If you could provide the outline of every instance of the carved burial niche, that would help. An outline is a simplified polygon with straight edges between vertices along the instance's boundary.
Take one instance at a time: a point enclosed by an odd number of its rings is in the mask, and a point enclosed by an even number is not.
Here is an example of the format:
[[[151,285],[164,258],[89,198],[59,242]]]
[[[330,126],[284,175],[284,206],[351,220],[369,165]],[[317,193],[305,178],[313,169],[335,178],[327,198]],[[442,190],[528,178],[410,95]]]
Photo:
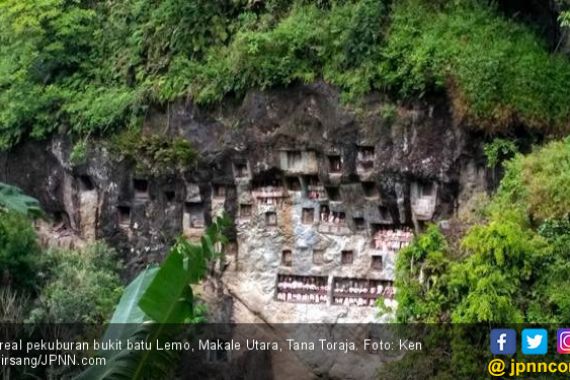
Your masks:
[[[293,265],[293,256],[292,251],[287,249],[282,251],[281,261],[281,265],[283,266],[290,267]]]
[[[326,197],[324,190],[324,188],[319,180],[319,177],[316,175],[306,175],[302,178],[305,186],[306,197],[313,200],[322,199]]]
[[[252,216],[253,211],[252,209],[252,205],[250,204],[240,204],[239,211],[239,217],[242,219],[250,219]]]
[[[422,197],[429,197],[433,196],[435,188],[434,184],[431,182],[424,182],[426,183],[422,183],[419,185],[420,195]]]
[[[382,270],[383,268],[383,257],[379,255],[374,255],[376,256],[372,256],[371,261],[371,268],[375,270]]]
[[[265,221],[267,226],[277,226],[277,214],[274,212],[266,212],[265,215]]]
[[[95,190],[95,186],[93,182],[89,176],[87,175],[82,175],[80,176],[79,177],[79,187],[80,191],[84,192],[91,191]]]
[[[362,217],[354,217],[353,220],[354,225],[356,230],[358,231],[362,231],[366,229],[366,222],[364,218]]]
[[[313,224],[314,220],[314,209],[312,208],[303,208],[302,211],[302,223],[305,224]]]
[[[330,201],[339,201],[341,200],[339,188],[337,187],[328,187],[324,188],[326,189],[327,196]]]
[[[329,170],[330,173],[341,173],[342,171],[342,163],[341,156],[339,155],[328,155],[327,158],[328,158]]]
[[[249,172],[247,162],[237,162],[233,164],[234,174],[235,178],[248,178],[249,176]]]
[[[375,183],[368,181],[364,181],[366,182],[362,182],[362,187],[365,197],[371,199],[375,199],[379,198],[379,192]]]
[[[184,208],[184,212],[183,225],[184,229],[193,228],[204,228],[205,226],[204,206],[202,202],[186,202]]]
[[[133,179],[133,187],[134,191],[135,199],[141,200],[145,200],[149,198],[149,191],[148,186],[149,188],[148,180],[138,178],[140,179]]]
[[[314,249],[313,252],[313,256],[312,258],[313,264],[318,265],[322,265],[324,262],[324,250],[320,249]]]
[[[396,227],[392,225],[380,224],[371,224],[371,230],[372,236],[371,247],[375,249],[395,253],[410,244],[413,238],[413,231],[408,227]]]
[[[341,264],[344,265],[349,265],[353,263],[354,259],[354,251],[352,250],[344,250],[342,251],[341,252]]]
[[[213,193],[213,197],[218,199],[222,199],[226,197],[226,191],[227,189],[225,185],[219,184],[213,184],[212,187]]]
[[[164,191],[164,197],[166,201],[170,203],[175,201],[176,195],[175,191],[171,190],[166,190],[168,191]]]
[[[122,227],[129,227],[130,225],[131,215],[131,211],[130,207],[126,206],[118,206],[117,209],[117,221],[119,226]]]
[[[380,219],[384,222],[390,223],[392,222],[392,218],[390,213],[388,207],[384,206],[379,206],[378,208]]]
[[[298,177],[286,177],[285,180],[285,182],[287,190],[292,191],[301,191],[301,183]]]

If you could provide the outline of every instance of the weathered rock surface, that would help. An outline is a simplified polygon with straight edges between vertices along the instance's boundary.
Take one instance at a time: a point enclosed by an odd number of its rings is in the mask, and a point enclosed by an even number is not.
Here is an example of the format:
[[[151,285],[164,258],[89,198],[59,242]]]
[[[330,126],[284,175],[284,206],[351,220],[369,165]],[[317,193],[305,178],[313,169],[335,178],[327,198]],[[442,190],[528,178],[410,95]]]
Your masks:
[[[71,143],[61,136],[46,142],[28,142],[0,156],[0,180],[17,185],[38,199],[57,224],[74,233],[80,241],[104,239],[121,251],[127,268],[125,276],[130,277],[150,262],[159,260],[173,239],[180,233],[196,238],[212,219],[224,211],[235,221],[222,280],[227,291],[256,316],[267,322],[360,322],[377,320],[374,299],[384,297],[391,306],[394,259],[399,248],[408,244],[412,230],[419,230],[426,222],[446,220],[474,193],[485,189],[487,180],[481,152],[482,137],[453,123],[446,101],[424,102],[395,106],[380,96],[371,96],[358,107],[343,106],[336,90],[322,83],[285,89],[250,93],[241,101],[228,101],[212,109],[203,109],[184,102],[168,106],[168,112],[154,111],[145,123],[145,132],[182,136],[190,140],[199,152],[199,162],[181,173],[150,176],[137,172],[134,162],[112,155],[105,144],[92,144],[85,163],[73,166],[70,161]]]

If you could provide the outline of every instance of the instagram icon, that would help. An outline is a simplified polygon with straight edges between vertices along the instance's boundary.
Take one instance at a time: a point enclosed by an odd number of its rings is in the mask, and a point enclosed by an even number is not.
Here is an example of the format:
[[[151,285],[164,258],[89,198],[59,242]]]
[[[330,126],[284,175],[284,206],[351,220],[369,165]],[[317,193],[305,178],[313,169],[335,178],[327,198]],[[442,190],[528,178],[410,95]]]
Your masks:
[[[570,354],[570,329],[566,328],[564,329],[558,329],[557,334],[557,352],[560,354]]]

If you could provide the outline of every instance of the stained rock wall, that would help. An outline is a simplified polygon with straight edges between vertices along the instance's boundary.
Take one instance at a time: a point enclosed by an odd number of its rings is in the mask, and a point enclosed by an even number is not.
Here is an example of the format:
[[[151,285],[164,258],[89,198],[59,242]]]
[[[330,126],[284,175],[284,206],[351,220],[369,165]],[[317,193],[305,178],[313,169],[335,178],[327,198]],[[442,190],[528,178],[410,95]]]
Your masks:
[[[159,261],[172,240],[180,234],[196,239],[217,214],[226,213],[235,221],[220,276],[223,289],[260,320],[268,322],[363,322],[386,318],[376,315],[375,301],[394,307],[394,262],[399,250],[410,242],[414,232],[420,231],[427,222],[439,222],[453,216],[473,192],[484,190],[487,182],[481,151],[481,137],[451,120],[445,100],[395,106],[380,96],[372,96],[357,106],[342,105],[336,90],[322,83],[274,91],[251,92],[242,100],[228,101],[207,110],[182,102],[151,113],[144,126],[145,133],[163,133],[189,139],[199,152],[199,163],[175,174],[149,175],[136,171],[136,162],[113,155],[105,143],[93,143],[83,165],[70,164],[71,143],[63,136],[42,143],[28,142],[0,156],[0,181],[16,184],[39,199],[52,218],[52,241],[71,234],[80,242],[104,239],[120,250],[126,265],[125,277],[130,278],[150,262]]]

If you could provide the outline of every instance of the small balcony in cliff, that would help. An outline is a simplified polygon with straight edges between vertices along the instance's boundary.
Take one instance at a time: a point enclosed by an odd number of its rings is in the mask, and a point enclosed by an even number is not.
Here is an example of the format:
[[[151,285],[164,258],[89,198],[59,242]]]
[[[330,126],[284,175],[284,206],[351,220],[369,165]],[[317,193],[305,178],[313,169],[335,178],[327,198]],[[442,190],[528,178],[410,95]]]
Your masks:
[[[341,235],[350,234],[351,232],[346,220],[346,216],[344,212],[340,211],[330,211],[327,205],[321,205],[319,213],[319,224],[318,229],[319,233]]]
[[[371,243],[371,247],[376,250],[388,254],[395,254],[403,248],[407,247],[413,239],[413,231],[408,227],[403,227],[397,228],[381,224],[372,224],[371,227],[372,238]]]
[[[303,184],[305,189],[305,193],[307,198],[313,200],[318,200],[327,199],[327,197],[324,186],[322,184],[319,180],[318,176],[314,175],[303,176]]]
[[[259,203],[269,205],[277,204],[281,202],[283,198],[287,197],[286,191],[284,187],[280,185],[276,182],[271,185],[267,185],[255,188],[252,192],[252,195]]]
[[[366,306],[371,307],[375,306],[376,300],[380,298],[387,299],[394,299],[395,292],[392,281],[376,280],[371,280],[359,278],[341,278],[335,277],[333,281],[332,305],[355,306]]]

